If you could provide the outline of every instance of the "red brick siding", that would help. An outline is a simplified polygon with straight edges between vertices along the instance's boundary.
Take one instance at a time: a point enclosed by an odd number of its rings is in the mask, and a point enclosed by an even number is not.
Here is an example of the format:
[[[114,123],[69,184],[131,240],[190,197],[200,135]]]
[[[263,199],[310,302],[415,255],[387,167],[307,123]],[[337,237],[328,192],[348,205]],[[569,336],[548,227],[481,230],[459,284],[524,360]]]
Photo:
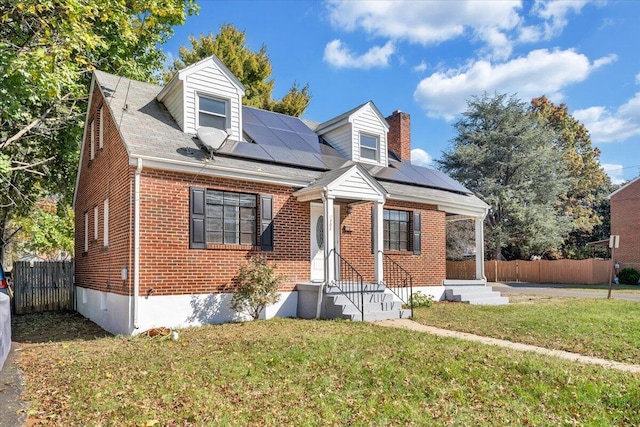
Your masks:
[[[615,250],[615,258],[620,263],[622,268],[630,267],[640,271],[640,180],[632,183],[611,197],[611,234],[620,235],[620,243],[619,248]]]
[[[386,118],[389,128],[387,139],[388,143],[388,148],[403,160],[411,161],[411,141],[410,118],[409,114],[397,110],[393,114]]]
[[[445,212],[437,211],[433,206],[402,202],[389,201],[384,205],[384,209],[394,209],[421,212],[421,254],[415,256],[412,251],[398,251],[386,252],[390,256],[413,276],[414,286],[429,285],[441,285],[446,276]],[[341,255],[361,273],[365,276],[365,280],[373,280],[374,274],[374,258],[371,252],[371,217],[372,203],[352,205],[350,214],[345,206],[341,206]]]
[[[229,290],[240,265],[253,255],[263,255],[278,265],[277,272],[286,276],[281,291],[293,290],[296,283],[309,280],[310,263],[309,220],[309,203],[298,203],[291,195],[293,189],[289,188],[229,179],[210,178],[157,170],[143,169],[141,184],[141,227],[140,290],[143,295],[153,289],[153,295],[225,292]],[[241,246],[210,245],[208,249],[189,249],[189,191],[192,186],[221,190],[273,195],[274,211],[274,251],[262,252],[259,247]]]
[[[88,124],[95,118],[95,158],[90,161],[90,127],[87,126],[84,151],[80,166],[80,173],[75,204],[75,269],[76,284],[87,288],[129,295],[132,281],[131,274],[132,199],[131,201],[133,169],[128,166],[128,155],[121,141],[114,122],[100,91],[96,87],[89,110]],[[104,201],[109,198],[109,247],[103,247],[104,227]],[[84,253],[84,212],[88,212],[89,222],[89,242],[88,251]],[[99,206],[98,239],[94,240],[94,206]],[[100,151],[98,138],[100,126],[104,126],[103,132],[104,140],[103,147]],[[124,282],[121,278],[122,267],[127,267],[130,278]],[[99,106],[103,108],[104,123],[99,123]]]

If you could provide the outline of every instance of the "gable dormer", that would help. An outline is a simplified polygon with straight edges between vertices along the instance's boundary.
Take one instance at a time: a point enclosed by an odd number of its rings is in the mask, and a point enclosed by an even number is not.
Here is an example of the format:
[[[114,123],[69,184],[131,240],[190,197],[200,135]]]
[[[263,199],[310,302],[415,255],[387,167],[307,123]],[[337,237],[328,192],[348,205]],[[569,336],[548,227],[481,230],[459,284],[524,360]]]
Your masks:
[[[157,100],[163,103],[180,127],[182,131],[188,134],[196,134],[199,127],[211,127],[226,130],[231,140],[242,140],[242,100],[245,90],[244,86],[240,82],[216,56],[211,56],[177,72],[170,81],[157,96]]]
[[[389,127],[385,119],[374,104],[370,101],[319,125],[315,130],[317,134],[321,136],[333,147],[343,155],[354,162],[383,166],[388,166],[387,134]]]

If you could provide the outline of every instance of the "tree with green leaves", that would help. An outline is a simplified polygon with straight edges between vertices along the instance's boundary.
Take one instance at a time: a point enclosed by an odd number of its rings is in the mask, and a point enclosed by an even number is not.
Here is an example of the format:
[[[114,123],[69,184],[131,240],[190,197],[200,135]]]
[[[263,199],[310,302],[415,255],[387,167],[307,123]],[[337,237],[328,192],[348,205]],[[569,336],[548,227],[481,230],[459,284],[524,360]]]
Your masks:
[[[555,132],[556,136],[555,143],[557,149],[561,152],[566,168],[569,188],[566,194],[562,195],[560,209],[564,214],[572,217],[573,225],[573,231],[568,237],[563,247],[564,256],[575,258],[589,256],[585,244],[590,241],[601,239],[600,234],[594,235],[594,231],[599,231],[598,227],[604,219],[601,213],[602,209],[601,205],[606,202],[606,197],[611,191],[611,184],[610,179],[601,166],[599,161],[600,151],[592,146],[589,133],[585,126],[570,114],[565,104],[556,105],[544,96],[531,100],[531,112],[540,119],[545,127]]]
[[[73,192],[91,71],[96,68],[124,76],[144,80],[154,80],[154,73],[161,69],[164,55],[156,46],[167,40],[173,32],[172,28],[184,22],[187,15],[196,12],[195,0],[133,0],[125,2],[117,0],[84,0],[80,2],[69,0],[7,0],[0,4],[0,136],[0,249],[4,249],[10,234],[7,229],[10,221],[26,214],[41,196],[60,195],[68,202]]]
[[[271,77],[272,67],[264,45],[256,52],[247,47],[246,35],[244,31],[240,31],[231,25],[223,25],[217,35],[210,34],[197,37],[191,36],[189,40],[192,47],[180,46],[179,51],[179,59],[174,60],[173,64],[165,71],[163,77],[166,84],[176,72],[214,54],[224,63],[234,76],[242,82],[246,90],[243,102],[246,105],[294,116],[300,116],[308,106],[311,97],[308,84],[301,88],[295,82],[286,95],[280,100],[271,99],[275,82]]]
[[[490,96],[485,93],[482,97],[474,97],[469,101],[467,110],[455,125],[458,134],[452,141],[452,147],[443,153],[443,157],[437,161],[441,169],[459,181],[491,206],[485,221],[485,241],[487,255],[496,259],[527,259],[534,255],[554,256],[563,244],[565,238],[572,229],[571,218],[557,213],[560,196],[566,193],[567,183],[565,168],[561,154],[555,147],[555,134],[544,126],[515,95],[497,94]]]

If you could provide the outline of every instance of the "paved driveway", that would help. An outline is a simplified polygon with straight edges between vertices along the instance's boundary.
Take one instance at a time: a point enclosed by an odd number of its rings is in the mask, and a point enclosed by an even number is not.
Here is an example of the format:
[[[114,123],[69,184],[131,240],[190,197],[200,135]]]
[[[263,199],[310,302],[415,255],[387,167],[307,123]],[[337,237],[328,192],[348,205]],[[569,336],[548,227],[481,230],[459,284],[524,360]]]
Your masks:
[[[515,282],[502,283],[498,282],[491,282],[488,285],[505,296],[517,294],[523,294],[544,295],[566,297],[595,298],[607,298],[608,289],[588,289],[588,285],[552,284],[543,284]],[[640,293],[634,293],[618,291],[612,291],[612,298],[617,299],[640,302]]]

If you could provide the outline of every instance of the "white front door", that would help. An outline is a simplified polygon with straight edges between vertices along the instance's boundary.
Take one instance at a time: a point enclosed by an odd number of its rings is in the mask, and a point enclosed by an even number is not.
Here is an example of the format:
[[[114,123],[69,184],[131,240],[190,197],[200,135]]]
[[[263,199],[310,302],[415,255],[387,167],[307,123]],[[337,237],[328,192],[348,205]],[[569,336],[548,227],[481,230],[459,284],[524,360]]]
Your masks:
[[[324,217],[324,205],[316,203],[311,203],[310,233],[311,237],[311,252],[310,256],[311,266],[311,272],[310,277],[312,282],[320,282],[324,281],[324,266],[325,262],[324,249],[325,242]],[[340,211],[339,206],[334,206],[334,228],[335,249],[337,253],[340,253]]]

